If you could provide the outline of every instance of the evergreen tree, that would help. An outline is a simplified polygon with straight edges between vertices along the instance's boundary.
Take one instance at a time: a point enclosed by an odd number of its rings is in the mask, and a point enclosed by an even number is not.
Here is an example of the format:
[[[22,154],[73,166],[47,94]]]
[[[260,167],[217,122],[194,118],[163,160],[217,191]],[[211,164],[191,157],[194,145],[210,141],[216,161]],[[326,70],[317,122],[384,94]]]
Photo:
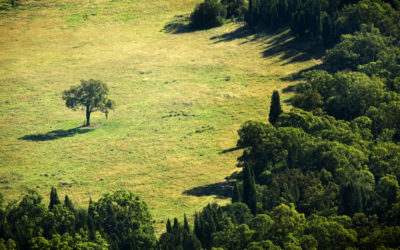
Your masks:
[[[90,198],[88,210],[88,216],[87,220],[88,228],[88,236],[90,240],[95,240],[96,238],[95,217],[94,219],[94,205],[92,199]]]
[[[237,182],[236,181],[233,188],[232,197],[232,203],[237,202],[242,202],[242,197],[241,190],[240,190]]]
[[[278,118],[282,112],[281,104],[280,101],[280,97],[279,92],[275,90],[272,95],[271,102],[269,117],[269,122],[273,125],[277,122]]]
[[[168,218],[166,225],[166,229],[167,233],[172,233],[172,228],[170,220]]]
[[[184,231],[190,233],[190,228],[186,214],[184,214],[184,223],[183,227]]]
[[[254,174],[251,168],[247,166],[246,166],[243,171],[243,202],[249,207],[253,214],[256,214],[257,210],[257,203],[256,188]]]
[[[51,209],[56,205],[60,204],[60,201],[58,196],[57,191],[55,187],[52,187],[51,189],[50,196],[49,209]]]
[[[68,196],[67,194],[64,199],[64,206],[69,209],[69,210],[74,212],[75,210],[74,204],[73,203],[69,197]]]

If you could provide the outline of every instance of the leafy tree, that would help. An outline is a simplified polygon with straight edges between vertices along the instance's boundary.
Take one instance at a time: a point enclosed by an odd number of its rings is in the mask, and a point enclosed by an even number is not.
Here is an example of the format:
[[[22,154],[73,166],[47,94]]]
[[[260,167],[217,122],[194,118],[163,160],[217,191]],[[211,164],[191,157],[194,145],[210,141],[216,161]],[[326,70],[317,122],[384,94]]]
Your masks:
[[[75,110],[79,108],[85,109],[86,115],[86,126],[90,126],[90,117],[92,112],[99,111],[104,113],[108,115],[109,110],[113,109],[115,105],[113,101],[108,98],[108,88],[102,81],[96,80],[91,79],[89,80],[81,80],[81,84],[77,86],[71,87],[70,89],[63,92],[63,98],[67,107]]]
[[[37,193],[32,191],[25,195],[22,199],[18,204],[12,204],[8,209],[6,217],[6,224],[8,228],[7,233],[17,244],[18,249],[29,249],[30,240],[35,237],[41,236],[43,232],[43,224],[46,213],[46,209],[42,202],[42,197]]]
[[[190,24],[192,28],[197,29],[205,29],[214,27],[222,25],[226,16],[226,7],[218,0],[205,0],[205,1],[196,6],[190,17]]]
[[[330,69],[335,71],[347,69],[357,70],[358,65],[363,65],[378,60],[381,53],[389,48],[391,43],[390,38],[383,36],[377,28],[369,28],[364,26],[362,30],[353,34],[343,35],[341,42],[337,44],[334,48],[328,51],[325,60],[325,65]]]
[[[118,191],[112,194],[105,194],[96,202],[94,202],[92,206],[93,212],[89,212],[89,218],[93,216],[97,227],[106,234],[112,249],[151,249],[155,247],[156,240],[152,223],[152,219],[146,204],[142,201],[137,196],[130,192],[126,191]]]
[[[282,111],[280,100],[279,92],[275,90],[272,95],[271,102],[270,110],[269,115],[269,122],[274,125],[278,119]]]
[[[313,236],[317,240],[319,248],[324,249],[343,249],[343,248],[355,246],[357,241],[357,234],[354,230],[347,228],[347,224],[342,224],[341,221],[336,221],[335,218],[327,218],[319,216],[313,216],[309,221],[305,229],[305,234],[309,234]],[[350,220],[350,218],[345,218],[346,220]]]
[[[236,19],[243,20],[245,14],[247,10],[247,5],[245,0],[223,0],[220,2],[226,6],[226,8],[227,12],[226,17]]]

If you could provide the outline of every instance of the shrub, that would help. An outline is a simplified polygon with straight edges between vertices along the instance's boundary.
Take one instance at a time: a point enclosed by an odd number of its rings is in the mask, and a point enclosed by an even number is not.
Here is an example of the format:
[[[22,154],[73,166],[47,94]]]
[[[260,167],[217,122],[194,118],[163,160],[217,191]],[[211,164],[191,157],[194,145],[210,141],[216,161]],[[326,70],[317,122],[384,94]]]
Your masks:
[[[246,12],[247,12],[247,5],[245,0],[222,0],[222,2],[225,6],[227,11],[226,18],[229,18],[243,20]]]
[[[198,5],[197,5],[190,17],[191,27],[195,29],[203,29],[215,27],[222,25],[226,16],[226,9],[224,5],[218,0],[206,0]]]

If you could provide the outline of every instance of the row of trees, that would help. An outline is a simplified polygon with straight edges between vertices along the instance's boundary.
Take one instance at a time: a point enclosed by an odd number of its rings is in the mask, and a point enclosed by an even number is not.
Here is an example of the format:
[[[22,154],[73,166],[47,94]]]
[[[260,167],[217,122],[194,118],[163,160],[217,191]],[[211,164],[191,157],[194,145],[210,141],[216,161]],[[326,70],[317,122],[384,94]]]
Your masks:
[[[245,20],[248,26],[253,29],[273,31],[282,28],[288,27],[296,37],[303,39],[311,39],[315,42],[324,44],[325,46],[329,47],[337,43],[342,34],[351,34],[360,30],[363,24],[377,27],[385,35],[394,37],[398,43],[400,40],[400,13],[399,15],[400,4],[400,0],[248,0],[247,2],[243,0],[206,0],[195,7],[191,17],[191,26],[196,29],[209,28],[222,25],[225,19],[230,18]]]
[[[41,195],[33,191],[24,196],[21,201],[5,204],[4,200],[0,198],[0,249],[41,249],[122,249],[153,249],[157,246],[153,226],[153,221],[145,203],[132,193],[125,191],[118,191],[112,194],[103,195],[96,203],[91,200],[87,209],[75,207],[68,195],[61,201],[58,196],[56,189],[52,187],[48,207],[43,204]]]
[[[205,1],[197,5],[191,14],[190,19],[190,24],[193,29],[205,29],[214,27],[222,25],[226,19],[230,19],[243,20],[244,16],[247,11],[247,6],[245,0],[205,0]]]
[[[273,30],[284,27],[289,27],[296,37],[311,39],[323,42],[325,45],[330,46],[336,43],[341,34],[346,34],[353,33],[361,28],[362,24],[373,25],[377,27],[386,35],[391,35],[399,39],[399,26],[400,18],[399,14],[400,2],[397,0],[384,1],[380,0],[289,0],[249,0],[249,6],[246,18],[247,24],[251,27]]]

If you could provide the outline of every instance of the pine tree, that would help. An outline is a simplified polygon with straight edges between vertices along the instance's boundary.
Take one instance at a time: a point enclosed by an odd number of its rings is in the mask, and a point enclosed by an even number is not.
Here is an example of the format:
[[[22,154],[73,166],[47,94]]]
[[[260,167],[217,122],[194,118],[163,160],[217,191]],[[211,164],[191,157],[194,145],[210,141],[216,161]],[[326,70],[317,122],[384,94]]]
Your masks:
[[[51,209],[56,205],[60,204],[60,201],[58,196],[57,191],[55,187],[52,187],[51,189],[50,196],[49,209]]]
[[[242,202],[242,197],[241,190],[240,190],[237,182],[236,181],[233,188],[232,197],[232,203],[235,202]]]
[[[280,101],[280,97],[279,92],[275,90],[272,95],[271,102],[270,110],[269,115],[269,121],[273,126],[277,122],[278,118],[282,112],[281,104]]]
[[[243,169],[243,200],[245,204],[249,207],[253,214],[256,214],[257,210],[257,203],[256,188],[254,174],[251,168],[247,166]]]
[[[69,210],[74,212],[75,210],[74,204],[72,202],[68,196],[67,194],[64,199],[64,206],[69,209]]]

